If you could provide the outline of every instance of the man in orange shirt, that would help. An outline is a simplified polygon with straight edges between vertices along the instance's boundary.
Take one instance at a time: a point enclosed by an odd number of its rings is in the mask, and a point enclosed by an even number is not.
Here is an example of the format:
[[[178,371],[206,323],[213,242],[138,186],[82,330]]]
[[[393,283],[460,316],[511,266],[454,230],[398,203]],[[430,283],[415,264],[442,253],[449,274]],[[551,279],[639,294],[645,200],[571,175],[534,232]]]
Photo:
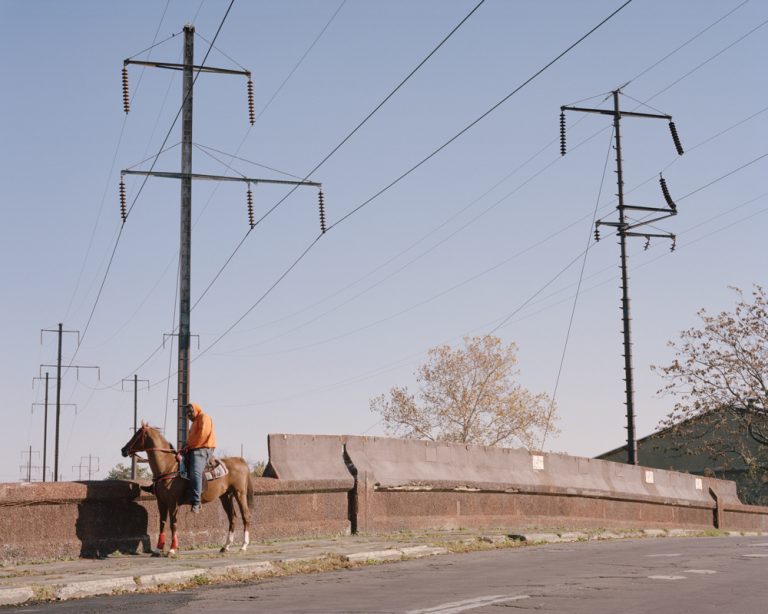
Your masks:
[[[211,417],[203,412],[199,404],[189,403],[186,410],[187,417],[192,423],[187,436],[187,441],[184,451],[186,455],[188,476],[190,480],[192,489],[191,512],[198,513],[201,509],[201,500],[203,473],[209,459],[216,445],[216,440]]]

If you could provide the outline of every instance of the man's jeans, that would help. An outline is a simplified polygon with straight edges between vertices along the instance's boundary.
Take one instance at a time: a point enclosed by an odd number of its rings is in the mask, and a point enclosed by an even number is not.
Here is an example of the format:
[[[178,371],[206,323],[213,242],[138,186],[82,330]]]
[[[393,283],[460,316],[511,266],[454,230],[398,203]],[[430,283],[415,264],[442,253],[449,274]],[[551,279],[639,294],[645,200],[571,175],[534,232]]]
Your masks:
[[[189,451],[187,455],[187,473],[191,488],[191,502],[193,505],[201,503],[203,473],[210,456],[213,452],[213,448],[200,448]]]

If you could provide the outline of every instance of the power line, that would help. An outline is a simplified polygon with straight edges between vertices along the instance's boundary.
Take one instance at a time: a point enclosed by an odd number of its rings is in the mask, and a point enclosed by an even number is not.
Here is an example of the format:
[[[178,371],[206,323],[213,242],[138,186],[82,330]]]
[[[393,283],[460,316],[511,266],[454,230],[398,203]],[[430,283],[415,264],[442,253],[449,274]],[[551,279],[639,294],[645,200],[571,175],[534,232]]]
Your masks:
[[[633,77],[625,84],[625,87],[665,61],[702,35],[748,3],[751,0],[745,0],[713,22],[670,52],[665,55],[657,61],[649,66]]]
[[[480,116],[422,160],[366,201],[359,205],[336,222],[328,227],[328,231],[349,218],[397,183],[410,174],[469,130],[517,93],[601,27],[633,1],[627,0],[622,5],[558,55]],[[242,316],[219,337],[196,356],[198,359],[213,347],[255,308],[306,255],[318,241],[318,236],[304,251],[257,302],[252,305]],[[393,91],[358,127],[363,123],[391,97],[411,75],[431,57],[439,48],[477,9],[485,0],[481,1],[427,57]],[[356,132],[357,128],[346,138],[319,164],[307,174],[307,178],[345,142]],[[262,220],[284,200],[286,196],[274,206],[261,218]]]
[[[383,107],[394,95],[453,35],[474,13],[486,0],[481,0],[439,43],[405,78],[401,80],[399,84],[371,111],[311,170],[305,174],[302,181],[306,181],[352,137],[359,129],[369,121],[371,117]],[[193,305],[197,305],[208,292],[218,279],[240,249],[252,231],[254,227],[258,225],[298,189],[295,185],[291,190],[255,222],[254,226],[247,231],[215,275]]]
[[[632,0],[627,0],[626,2],[563,51],[552,60],[495,104],[435,150],[367,200],[353,209],[328,228],[328,230],[349,218],[413,172],[488,116],[504,103],[534,80],[601,27],[632,2]]]
[[[84,339],[88,331],[96,309],[98,305],[116,253],[125,224],[125,219],[121,225],[107,267],[92,308],[81,336],[81,341]],[[155,157],[150,168],[150,172],[153,169],[181,113],[183,107],[182,103],[169,129],[157,155]],[[231,0],[229,5],[220,23],[213,40],[215,42],[227,18],[235,0]],[[129,215],[136,203],[150,175],[146,175],[125,217]],[[197,79],[213,47],[209,47],[193,80],[193,84]],[[73,362],[81,346],[79,343],[69,364]]]
[[[102,213],[107,194],[109,190],[117,158],[122,142],[127,122],[127,116],[124,116],[119,136],[113,155],[108,174],[106,183],[99,206],[98,212],[91,233],[83,262],[65,313],[65,321],[68,317],[84,273],[86,264],[89,259],[95,236]],[[154,46],[171,0],[167,0],[162,14],[153,38],[153,43],[149,48],[135,55],[140,55],[151,50]],[[133,96],[137,94],[139,88],[145,71],[142,69]]]
[[[508,263],[517,257],[531,250],[585,219],[587,215],[582,217],[564,228],[553,233],[544,239],[529,246],[507,258],[429,297],[382,318],[339,335],[285,350],[262,355],[271,355],[292,352],[317,346],[346,337],[397,317],[435,300],[495,270]],[[572,261],[531,298],[501,321],[501,322],[488,333],[492,334],[505,325],[508,320],[515,315],[541,292],[552,283],[581,257],[585,255],[586,251],[582,251],[576,259]],[[755,162],[757,159],[731,171],[693,191],[689,195],[702,190],[724,179]],[[259,300],[259,302],[266,298],[264,294]],[[206,353],[214,344],[205,349]],[[768,156],[768,154],[764,154],[761,158]],[[613,267],[606,267],[606,270]]]
[[[576,292],[570,313],[569,320],[562,351],[549,408],[547,413],[546,424],[541,443],[540,449],[543,451],[544,447],[549,431],[555,407],[556,399],[563,368],[568,345],[572,328],[581,287],[588,254],[588,249],[592,239],[592,229],[594,226],[602,193],[613,140],[613,131],[612,129],[602,172],[601,180],[589,229],[587,236],[587,242],[579,274]]]
[[[271,96],[269,100],[259,112],[257,116],[257,120],[263,115],[293,75],[298,69],[326,31],[344,6],[347,0],[342,0],[338,7],[307,49]]]
[[[258,299],[261,301],[263,298],[262,296],[262,299]],[[201,299],[198,299],[198,303],[199,301]],[[657,64],[655,65],[658,65],[658,61]],[[227,264],[229,261],[228,259]],[[241,243],[242,245],[242,240]],[[238,248],[239,250],[239,245]],[[231,261],[231,256],[230,259]],[[671,55],[670,53],[669,55]],[[235,251],[237,251],[236,249]],[[668,57],[668,56],[667,55],[667,57]],[[636,78],[637,78],[637,77],[636,76]],[[243,240],[244,240],[244,239],[243,238]],[[233,253],[233,255],[234,255],[234,254]],[[226,264],[225,265],[226,267]],[[209,285],[209,287],[210,287],[210,286]],[[201,296],[201,298],[202,298],[202,297]],[[196,304],[197,304],[197,303],[196,302]]]
[[[406,268],[455,236],[537,177],[559,160],[559,156],[551,162],[524,181],[511,191],[454,231],[389,274],[351,297],[302,324],[296,326],[283,333],[275,335],[263,341],[233,350],[238,351],[271,341],[304,327],[358,298],[399,273]],[[315,307],[322,302],[358,283],[412,248],[456,217],[486,195],[500,183],[499,183],[465,207],[458,213],[450,217],[437,228],[431,231],[372,271],[349,284],[329,297],[311,304],[309,308]],[[516,257],[523,254],[551,239],[588,217],[583,216],[573,222],[517,253]],[[608,128],[604,128],[574,146],[571,151],[576,149]],[[743,120],[720,132],[715,136],[721,135],[741,124],[747,120]],[[712,140],[713,136],[691,147],[690,151]],[[648,181],[634,187],[626,192],[627,195]],[[515,170],[512,174],[529,162],[531,158]],[[753,114],[749,118],[754,117],[768,108],[767,106],[763,111]],[[608,203],[601,206],[600,210],[612,204]],[[728,173],[725,177],[741,169],[740,168]],[[658,175],[654,174],[650,179],[657,179]],[[290,315],[296,315],[305,309]],[[756,161],[754,160],[743,167]]]
[[[746,33],[695,67],[661,90],[657,92],[647,100],[651,100],[657,97],[707,64],[737,44],[742,41],[761,28],[768,24],[768,18]]]

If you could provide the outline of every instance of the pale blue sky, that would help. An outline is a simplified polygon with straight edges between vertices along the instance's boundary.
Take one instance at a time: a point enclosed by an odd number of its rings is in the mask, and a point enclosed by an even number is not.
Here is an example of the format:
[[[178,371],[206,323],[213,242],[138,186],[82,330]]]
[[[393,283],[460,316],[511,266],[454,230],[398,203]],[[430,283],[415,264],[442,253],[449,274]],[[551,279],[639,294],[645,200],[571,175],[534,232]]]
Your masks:
[[[559,158],[558,107],[585,98],[585,105],[611,104],[604,95],[628,81],[624,106],[633,110],[641,100],[674,117],[687,154],[677,159],[665,122],[627,119],[622,125],[626,187],[633,205],[663,204],[656,177],[663,168],[680,215],[659,226],[679,234],[678,251],[670,255],[664,242],[631,241],[630,255],[638,436],[651,433],[673,402],[655,395],[662,384],[648,366],[671,360],[666,342],[697,322],[696,309],[728,310],[735,299],[728,287],[764,283],[766,218],[768,117],[765,74],[768,7],[763,1],[635,0],[605,26],[418,170],[331,230],[271,294],[192,366],[192,398],[214,416],[221,451],[264,460],[268,432],[382,434],[367,401],[395,385],[413,384],[413,373],[430,347],[489,331],[552,280],[586,246],[610,138],[609,117],[569,115],[569,155]],[[130,66],[131,113],[124,119],[120,86],[122,60],[178,32],[193,19],[198,33],[212,40],[228,1],[1,1],[0,6],[2,177],[0,182],[3,307],[1,377],[6,438],[0,481],[18,480],[22,449],[42,447],[41,388],[31,383],[40,366],[56,359],[55,335],[40,336],[40,329],[84,330],[119,229],[118,173],[157,152],[181,101],[179,73]],[[298,176],[310,171],[474,6],[476,1],[237,1],[215,46],[253,73],[256,108],[262,110],[340,6],[338,14],[251,130],[248,125],[245,82],[240,77],[201,75],[195,90],[195,142]],[[585,2],[489,0],[374,117],[312,176],[324,184],[328,221],[332,225],[473,121],[621,5],[618,0]],[[132,420],[132,395],[119,384],[136,373],[153,386],[139,395],[140,418],[173,429],[175,388],[173,343],[142,364],[173,329],[179,194],[177,181],[150,179],[124,228],[102,295],[74,362],[102,367],[100,383],[93,373],[67,374],[62,401],[79,405],[62,411],[60,468],[64,479],[77,479],[81,456],[97,455],[102,475],[117,463]],[[617,241],[606,234],[589,252],[557,396],[562,433],[544,448],[589,457],[625,443]],[[315,191],[300,189],[253,231],[191,316],[204,351],[247,311],[319,233]],[[553,393],[581,264],[578,260],[496,333],[519,346],[521,382],[535,392]],[[248,230],[244,187],[199,183],[194,185],[192,298],[195,302]],[[254,193],[257,218],[287,193],[283,188],[259,186]],[[615,180],[612,157],[599,202],[601,217],[611,217]],[[179,62],[181,35],[153,49],[151,59]],[[196,148],[193,163],[197,172],[225,173],[220,164]],[[249,176],[280,178],[275,172],[235,160],[234,169]],[[159,158],[156,169],[178,171],[178,146]],[[213,50],[207,64],[238,68],[227,57]],[[71,360],[77,338],[65,336],[64,359]],[[209,45],[196,38],[196,60],[200,62]],[[141,181],[127,179],[129,199],[135,196]],[[729,177],[698,189],[752,161]],[[167,144],[179,142],[178,125]]]

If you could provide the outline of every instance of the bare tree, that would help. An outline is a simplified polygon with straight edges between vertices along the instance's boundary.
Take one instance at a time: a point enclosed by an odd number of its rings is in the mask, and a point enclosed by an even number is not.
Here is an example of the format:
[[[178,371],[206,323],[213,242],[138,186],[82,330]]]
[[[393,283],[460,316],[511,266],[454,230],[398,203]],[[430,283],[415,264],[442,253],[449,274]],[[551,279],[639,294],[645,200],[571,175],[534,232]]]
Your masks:
[[[762,286],[755,285],[749,298],[740,289],[733,288],[738,297],[734,310],[711,315],[704,308],[698,312],[702,324],[700,328],[692,328],[682,332],[678,341],[668,343],[675,351],[675,358],[669,366],[653,367],[668,382],[660,392],[675,395],[676,402],[671,413],[659,425],[669,430],[677,448],[687,455],[705,455],[723,472],[741,463],[748,474],[758,481],[768,466],[768,389],[768,298]]]
[[[371,410],[381,415],[388,433],[398,437],[436,440],[494,446],[519,444],[532,448],[537,437],[546,430],[553,433],[554,406],[546,394],[533,394],[514,381],[518,373],[515,343],[504,346],[499,338],[490,335],[482,337],[464,337],[464,348],[454,349],[449,346],[440,346],[429,350],[427,362],[416,371],[418,393],[414,395],[405,387],[393,387],[387,395],[381,395],[369,401]]]

